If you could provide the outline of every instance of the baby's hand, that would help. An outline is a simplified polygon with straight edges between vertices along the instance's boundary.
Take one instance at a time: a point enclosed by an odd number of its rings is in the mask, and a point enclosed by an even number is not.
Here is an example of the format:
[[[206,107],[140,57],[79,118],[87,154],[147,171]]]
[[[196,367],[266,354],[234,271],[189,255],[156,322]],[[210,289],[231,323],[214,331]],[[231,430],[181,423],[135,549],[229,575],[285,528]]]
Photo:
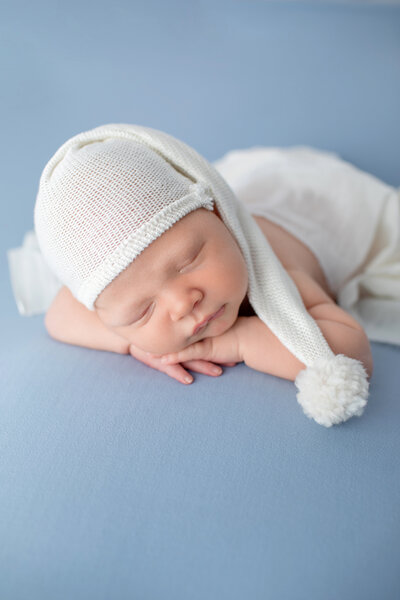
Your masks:
[[[243,361],[240,341],[241,335],[246,326],[247,317],[239,317],[231,328],[221,335],[213,337],[208,337],[189,346],[178,352],[165,355],[147,355],[160,361],[160,364],[166,366],[180,368],[180,363],[189,368],[203,372],[205,371],[194,368],[193,365],[198,366],[205,361],[211,361],[221,364],[230,366]],[[211,362],[206,362],[207,367],[207,371],[214,366]]]
[[[161,356],[153,355],[142,350],[131,344],[129,350],[130,354],[135,358],[147,365],[162,372],[183,383],[190,383],[193,381],[193,377],[186,371],[184,367],[203,374],[217,376],[222,373],[222,369],[218,366],[206,360],[199,359],[193,360],[189,360],[176,364],[164,364],[161,360]],[[226,362],[221,364],[225,366],[234,366],[237,362]]]

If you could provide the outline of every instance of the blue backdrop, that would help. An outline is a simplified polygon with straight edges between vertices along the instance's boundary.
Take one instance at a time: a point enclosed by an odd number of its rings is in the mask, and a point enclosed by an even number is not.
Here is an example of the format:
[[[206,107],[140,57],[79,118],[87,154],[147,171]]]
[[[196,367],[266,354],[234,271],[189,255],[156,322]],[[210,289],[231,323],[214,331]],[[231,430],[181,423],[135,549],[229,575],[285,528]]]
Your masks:
[[[242,0],[70,2],[9,0],[2,3],[0,60],[2,77],[1,226],[0,487],[0,600],[128,599],[143,600],[359,600],[397,600],[400,596],[400,467],[399,347],[373,343],[374,369],[369,405],[363,417],[327,430],[306,419],[296,402],[293,383],[236,365],[217,379],[200,375],[187,387],[125,356],[64,345],[48,338],[42,316],[23,318],[18,314],[9,283],[6,249],[20,245],[25,232],[33,227],[33,207],[41,170],[60,144],[76,133],[108,122],[131,122],[164,130],[186,142],[212,161],[231,149],[259,145],[308,145],[332,151],[395,186],[400,186],[400,7],[394,4],[277,2]]]

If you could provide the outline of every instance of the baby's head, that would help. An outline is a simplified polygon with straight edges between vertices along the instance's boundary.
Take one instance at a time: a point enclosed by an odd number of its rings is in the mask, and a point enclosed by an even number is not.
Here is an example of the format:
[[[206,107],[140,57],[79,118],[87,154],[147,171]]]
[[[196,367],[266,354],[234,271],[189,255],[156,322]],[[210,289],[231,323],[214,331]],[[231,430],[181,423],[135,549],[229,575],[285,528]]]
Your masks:
[[[216,171],[189,147],[172,151],[166,140],[164,152],[145,141],[149,129],[140,140],[129,126],[109,125],[79,134],[63,144],[47,164],[42,174],[34,213],[37,238],[43,255],[58,278],[85,307],[95,311],[104,324],[127,338],[140,349],[157,354],[178,351],[198,340],[223,333],[234,324],[248,289],[247,267],[240,245],[219,212],[212,186],[207,185]],[[194,328],[222,307],[224,313],[194,334]],[[188,159],[201,162],[201,172],[185,168]]]
[[[245,262],[238,244],[220,217],[215,203],[213,212],[203,208],[195,209],[182,218],[155,240],[99,294],[94,304],[96,312],[102,322],[141,349],[156,354],[161,354],[178,351],[199,340],[221,334],[230,328],[236,320],[248,287],[248,276]],[[196,326],[222,308],[223,314],[195,333]]]

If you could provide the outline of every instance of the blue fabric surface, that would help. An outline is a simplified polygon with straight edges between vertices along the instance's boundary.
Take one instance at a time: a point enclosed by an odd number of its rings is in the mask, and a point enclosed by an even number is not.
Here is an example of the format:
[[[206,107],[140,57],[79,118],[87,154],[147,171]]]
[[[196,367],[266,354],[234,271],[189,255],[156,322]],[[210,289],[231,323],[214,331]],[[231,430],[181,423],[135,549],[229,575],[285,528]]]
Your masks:
[[[397,600],[400,596],[400,373],[400,347],[373,343],[374,371],[365,415],[328,430],[305,417],[297,404],[294,383],[236,365],[217,379],[194,373],[195,382],[187,387],[126,356],[60,344],[47,336],[42,317],[21,318],[16,310],[8,277],[6,249],[20,245],[25,231],[32,228],[32,210],[41,169],[59,145],[76,132],[107,122],[133,122],[162,129],[186,141],[212,161],[235,146],[307,144],[331,150],[394,185],[400,185],[399,121],[400,75],[400,8],[388,7],[249,2],[152,2],[72,3],[61,7],[49,2],[8,4],[3,12],[1,59],[6,83],[1,101],[2,114],[8,116],[3,131],[1,252],[0,257],[1,381],[0,414],[0,600],[126,600],[243,600]]]

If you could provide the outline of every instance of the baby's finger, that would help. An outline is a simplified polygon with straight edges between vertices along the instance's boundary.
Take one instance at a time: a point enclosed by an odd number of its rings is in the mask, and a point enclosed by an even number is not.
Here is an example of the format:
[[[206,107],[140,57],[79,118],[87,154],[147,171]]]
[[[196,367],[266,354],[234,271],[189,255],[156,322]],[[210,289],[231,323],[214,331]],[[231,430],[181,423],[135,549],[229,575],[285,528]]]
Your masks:
[[[208,361],[200,360],[188,360],[190,361],[185,361],[180,364],[189,369],[203,374],[217,376],[222,373],[222,368],[218,365],[215,364]]]
[[[193,382],[193,376],[186,371],[179,363],[175,365],[170,365],[165,367],[163,372],[180,382],[185,384],[189,384]]]
[[[179,362],[181,363],[185,361],[194,360],[210,360],[211,356],[210,355],[210,338],[206,338],[191,345],[178,352],[171,353],[163,355],[160,360],[162,364],[174,364]]]

